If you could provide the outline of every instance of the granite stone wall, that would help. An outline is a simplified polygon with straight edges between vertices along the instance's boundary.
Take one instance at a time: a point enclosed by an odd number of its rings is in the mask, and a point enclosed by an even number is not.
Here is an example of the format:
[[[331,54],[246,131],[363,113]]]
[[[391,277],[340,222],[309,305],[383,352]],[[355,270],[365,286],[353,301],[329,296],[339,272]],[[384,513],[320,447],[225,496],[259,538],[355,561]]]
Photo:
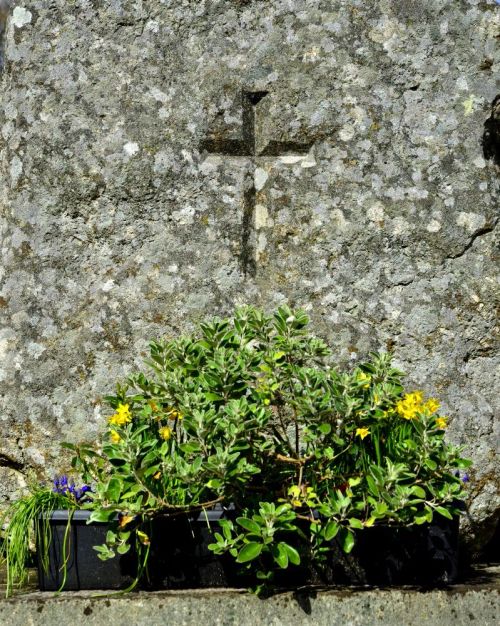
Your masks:
[[[66,466],[57,441],[94,438],[105,418],[101,398],[112,389],[112,382],[139,366],[149,339],[187,329],[206,315],[229,313],[238,303],[253,303],[270,309],[284,302],[308,309],[316,332],[331,342],[342,365],[354,364],[371,350],[390,350],[409,375],[409,385],[441,398],[450,419],[449,440],[465,445],[475,464],[470,483],[469,544],[476,552],[490,538],[498,517],[498,420],[498,362],[495,303],[498,298],[498,197],[500,168],[495,163],[495,128],[490,105],[499,91],[500,6],[489,0],[24,0],[11,7],[5,38],[5,62],[0,91],[0,217],[2,264],[0,271],[0,498],[8,499],[21,489],[31,469],[41,478]],[[482,137],[489,118],[489,147],[483,150]]]

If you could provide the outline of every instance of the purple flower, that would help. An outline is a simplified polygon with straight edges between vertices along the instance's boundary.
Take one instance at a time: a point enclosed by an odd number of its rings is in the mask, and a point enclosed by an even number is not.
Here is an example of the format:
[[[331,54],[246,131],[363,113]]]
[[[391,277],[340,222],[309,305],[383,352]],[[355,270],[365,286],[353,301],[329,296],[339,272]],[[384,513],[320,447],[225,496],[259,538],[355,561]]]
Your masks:
[[[461,480],[465,483],[469,482],[470,480],[470,476],[466,473],[464,471],[463,475],[459,470],[455,470],[453,473],[453,475]],[[500,3],[500,0],[497,1]]]
[[[76,502],[80,502],[84,497],[86,493],[92,491],[90,486],[84,485],[80,488],[76,488],[74,481],[68,482],[68,476],[64,475],[60,477],[56,476],[53,480],[53,487],[52,491],[59,494],[74,498]]]

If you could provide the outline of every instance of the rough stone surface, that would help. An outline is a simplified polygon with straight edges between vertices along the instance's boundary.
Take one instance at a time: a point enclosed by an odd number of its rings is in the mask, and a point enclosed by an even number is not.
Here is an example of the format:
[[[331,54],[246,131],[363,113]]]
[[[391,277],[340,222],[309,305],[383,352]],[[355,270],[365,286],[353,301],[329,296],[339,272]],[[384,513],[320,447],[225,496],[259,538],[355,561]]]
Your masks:
[[[24,626],[28,624],[51,626],[67,623],[69,614],[74,621],[86,626],[99,625],[161,626],[165,625],[196,626],[203,624],[222,626],[300,626],[304,625],[327,626],[463,626],[479,623],[483,626],[497,626],[500,607],[500,597],[496,588],[464,589],[443,591],[420,592],[416,590],[372,590],[354,591],[350,590],[306,593],[285,593],[263,601],[249,594],[223,590],[167,592],[93,598],[91,593],[64,593],[57,597],[47,593],[34,593],[7,601],[0,601],[0,621],[6,626]]]
[[[498,393],[494,378],[498,370],[495,299],[498,294],[498,259],[495,246],[499,168],[484,159],[481,139],[494,97],[498,94],[500,8],[491,0],[254,0],[22,0],[13,10],[7,26],[1,96],[1,207],[2,259],[0,297],[1,465],[45,475],[65,467],[57,441],[93,438],[104,421],[101,399],[113,382],[139,364],[149,339],[188,328],[207,314],[226,314],[243,301],[271,308],[285,302],[308,309],[316,331],[334,344],[340,363],[350,364],[375,349],[391,349],[413,385],[441,398],[450,419],[449,440],[463,444],[475,461],[471,484],[471,537],[477,550],[493,531],[498,513],[498,467],[496,463]],[[236,148],[251,120],[255,134],[252,150]]]

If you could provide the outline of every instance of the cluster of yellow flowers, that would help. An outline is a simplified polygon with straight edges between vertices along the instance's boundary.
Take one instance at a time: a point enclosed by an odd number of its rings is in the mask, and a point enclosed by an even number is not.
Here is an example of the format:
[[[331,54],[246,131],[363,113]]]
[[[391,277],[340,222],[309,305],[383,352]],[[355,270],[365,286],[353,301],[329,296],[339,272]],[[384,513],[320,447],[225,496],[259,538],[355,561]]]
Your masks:
[[[439,402],[434,398],[430,398],[425,402],[422,391],[413,391],[415,392],[405,394],[403,398],[396,403],[395,407],[384,412],[384,417],[389,417],[396,415],[407,420],[418,420],[419,416],[431,416],[435,414],[439,408]],[[448,424],[448,419],[443,416],[435,416],[435,427],[440,430],[444,430]],[[356,428],[355,435],[362,440],[372,433],[367,427]],[[376,406],[380,402],[380,398],[374,393],[373,401]]]
[[[120,403],[117,408],[115,414],[110,417],[108,421],[113,425],[122,426],[132,421],[132,416],[129,405]]]
[[[405,395],[404,398],[396,403],[396,413],[401,417],[407,420],[418,419],[419,414],[426,415],[433,415],[439,408],[439,403],[436,399],[431,398],[425,403],[423,399],[423,393],[420,391],[416,391]]]

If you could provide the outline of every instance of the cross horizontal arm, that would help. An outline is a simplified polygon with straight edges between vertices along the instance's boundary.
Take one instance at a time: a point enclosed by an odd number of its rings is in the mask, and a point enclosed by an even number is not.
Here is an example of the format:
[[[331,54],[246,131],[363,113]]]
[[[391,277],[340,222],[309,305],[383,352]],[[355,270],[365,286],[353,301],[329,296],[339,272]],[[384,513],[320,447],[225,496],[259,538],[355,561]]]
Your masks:
[[[201,144],[201,150],[214,154],[233,156],[240,156],[249,157],[253,156],[250,148],[245,141],[239,140],[231,140],[220,138],[214,138],[210,139],[205,139]]]
[[[278,157],[288,155],[306,155],[309,151],[314,143],[313,141],[306,143],[295,141],[289,141],[281,142],[272,140],[267,144],[263,150],[259,151],[258,156],[269,156]]]

